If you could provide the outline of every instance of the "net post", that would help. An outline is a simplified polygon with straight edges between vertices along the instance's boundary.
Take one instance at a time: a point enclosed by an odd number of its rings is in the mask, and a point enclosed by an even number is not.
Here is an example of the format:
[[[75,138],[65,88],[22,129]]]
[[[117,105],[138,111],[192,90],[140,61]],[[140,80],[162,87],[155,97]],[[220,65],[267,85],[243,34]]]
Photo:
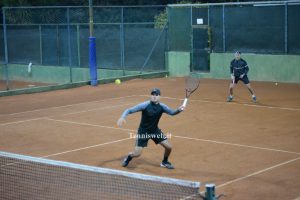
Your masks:
[[[217,200],[217,198],[215,196],[215,184],[206,184],[205,187],[206,187],[205,200]]]

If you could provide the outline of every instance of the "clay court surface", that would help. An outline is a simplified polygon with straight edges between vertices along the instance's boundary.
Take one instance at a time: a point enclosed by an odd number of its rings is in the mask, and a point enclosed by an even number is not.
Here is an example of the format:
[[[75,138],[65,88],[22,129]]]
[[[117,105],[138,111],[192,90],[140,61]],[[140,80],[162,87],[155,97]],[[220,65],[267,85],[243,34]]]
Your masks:
[[[0,97],[0,150],[15,153],[94,166],[202,182],[199,190],[203,192],[205,183],[216,183],[216,194],[226,194],[222,199],[239,200],[300,200],[300,84],[277,84],[265,82],[253,82],[252,85],[257,94],[258,102],[253,104],[247,90],[241,83],[235,89],[235,99],[230,104],[226,102],[227,91],[229,80],[202,80],[200,87],[191,98],[185,111],[177,116],[169,116],[164,114],[160,122],[160,128],[169,135],[173,150],[170,160],[175,166],[175,170],[168,170],[159,166],[163,156],[163,148],[150,141],[148,147],[144,149],[142,156],[132,161],[127,168],[121,167],[121,161],[128,152],[132,150],[135,142],[130,136],[136,132],[140,118],[140,113],[128,116],[126,125],[121,128],[116,126],[116,122],[125,109],[149,99],[149,91],[156,86],[162,90],[162,96],[161,101],[172,108],[177,108],[183,102],[184,94],[184,78],[163,78],[159,79],[138,79],[124,82],[120,85],[108,84],[95,87],[87,86],[71,89],[32,94],[4,97]]]
[[[0,93],[1,91],[5,91],[7,90],[7,86],[10,90],[21,89],[35,87],[43,86],[54,85],[56,84],[49,84],[37,82],[32,82],[16,81],[15,80],[13,81],[11,80],[7,82],[5,80],[1,79],[0,80]]]

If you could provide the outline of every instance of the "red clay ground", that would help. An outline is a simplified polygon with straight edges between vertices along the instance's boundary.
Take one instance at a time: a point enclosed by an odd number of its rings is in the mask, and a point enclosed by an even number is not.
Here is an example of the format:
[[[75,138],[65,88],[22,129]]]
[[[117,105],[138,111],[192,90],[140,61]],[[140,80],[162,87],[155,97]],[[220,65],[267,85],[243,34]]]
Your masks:
[[[36,82],[32,82],[16,81],[9,81],[8,84],[8,86],[10,90],[17,89],[29,88],[33,87],[46,86],[50,85],[54,85],[56,84],[51,84]],[[7,89],[7,85],[6,81],[2,79],[2,81],[0,78],[0,91],[6,91]]]
[[[286,84],[280,83],[276,87],[274,83],[258,82],[252,83],[258,97],[258,103],[252,103],[246,88],[240,83],[235,90],[235,100],[231,103],[226,102],[229,80],[203,80],[198,91],[192,96],[187,108],[183,113],[172,117],[164,114],[160,123],[160,128],[171,136],[170,141],[174,147],[170,160],[175,166],[176,170],[169,170],[159,167],[164,150],[150,142],[140,158],[133,160],[127,168],[122,168],[120,164],[124,156],[133,149],[134,139],[128,137],[136,131],[140,118],[140,113],[131,115],[127,119],[127,124],[122,128],[116,127],[116,121],[125,109],[138,103],[148,100],[150,88],[159,87],[162,92],[162,101],[174,109],[181,104],[184,93],[184,78],[164,78],[148,80],[134,80],[125,82],[120,85],[108,84],[95,87],[87,86],[79,88],[34,94],[5,97],[0,97],[0,150],[27,155],[45,157],[52,159],[154,175],[164,176],[201,182],[203,192],[205,183],[215,183],[217,194],[225,193],[224,199],[237,200],[251,200],[255,199],[264,200],[294,200],[300,197],[300,84]]]

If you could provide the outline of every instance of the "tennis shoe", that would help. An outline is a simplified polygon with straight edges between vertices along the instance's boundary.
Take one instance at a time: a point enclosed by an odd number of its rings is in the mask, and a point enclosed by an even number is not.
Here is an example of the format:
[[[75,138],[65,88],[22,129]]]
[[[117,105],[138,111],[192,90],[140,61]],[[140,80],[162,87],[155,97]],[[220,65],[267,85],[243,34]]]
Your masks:
[[[127,167],[129,163],[132,159],[133,158],[128,156],[125,158],[124,159],[122,163],[122,166],[125,167]]]
[[[255,103],[257,100],[256,96],[253,96],[252,99],[253,102]]]
[[[233,100],[233,96],[228,96],[227,98],[227,102],[231,102]]]
[[[164,167],[168,169],[174,169],[174,167],[170,162],[166,161],[161,161],[163,162],[159,165],[162,167]]]

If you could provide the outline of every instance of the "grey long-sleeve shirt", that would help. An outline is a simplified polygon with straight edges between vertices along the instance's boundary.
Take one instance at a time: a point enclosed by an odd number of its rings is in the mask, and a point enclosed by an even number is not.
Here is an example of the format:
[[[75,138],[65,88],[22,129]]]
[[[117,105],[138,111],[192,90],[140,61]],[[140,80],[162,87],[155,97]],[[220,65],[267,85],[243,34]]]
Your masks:
[[[141,111],[142,113],[141,119],[139,127],[140,130],[149,131],[153,131],[157,129],[158,129],[158,124],[161,117],[163,113],[167,113],[169,115],[175,115],[181,112],[179,109],[174,110],[170,108],[166,105],[162,103],[158,103],[156,104],[150,101],[148,101],[137,105],[124,111],[121,117],[125,119],[127,115],[137,112]]]

